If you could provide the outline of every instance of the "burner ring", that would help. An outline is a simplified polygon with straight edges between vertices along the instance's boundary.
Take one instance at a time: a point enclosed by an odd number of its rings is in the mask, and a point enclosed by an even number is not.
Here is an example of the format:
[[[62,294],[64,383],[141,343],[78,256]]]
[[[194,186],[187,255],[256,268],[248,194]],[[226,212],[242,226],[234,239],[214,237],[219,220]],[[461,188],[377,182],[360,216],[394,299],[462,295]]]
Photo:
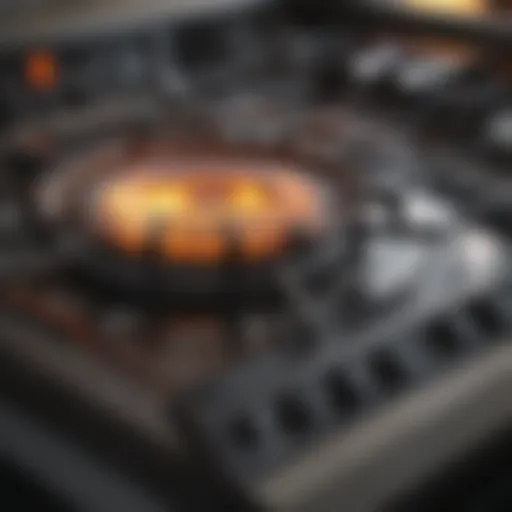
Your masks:
[[[279,166],[266,165],[263,171],[257,163],[238,161],[212,161],[193,157],[173,161],[161,166],[156,161],[153,168],[134,168],[119,176],[114,176],[98,184],[93,192],[92,209],[88,214],[92,220],[97,234],[106,241],[110,240],[127,253],[140,254],[146,249],[158,252],[168,262],[217,263],[226,258],[231,250],[232,238],[237,240],[239,257],[248,260],[262,259],[280,252],[291,226],[297,226],[305,233],[313,234],[322,227],[322,206],[310,200],[316,191],[314,183]],[[170,174],[166,171],[169,164],[176,166],[177,171]],[[244,170],[242,174],[238,169],[241,165]]]
[[[221,289],[225,269],[234,266],[250,273],[263,274],[251,286],[260,287],[258,281],[268,282],[268,269],[289,256],[291,245],[299,238],[313,245],[339,227],[335,197],[319,178],[308,173],[322,168],[306,168],[299,159],[274,153],[233,146],[223,141],[188,141],[157,138],[135,143],[126,140],[104,145],[63,164],[47,175],[37,190],[39,207],[44,217],[57,232],[78,233],[85,246],[79,253],[89,253],[87,265],[93,264],[95,274],[108,260],[110,269],[100,273],[114,275],[138,288],[148,280],[148,268],[158,268],[163,288],[182,282],[180,289],[187,289],[184,273],[197,276],[197,289],[203,282],[208,289]]]

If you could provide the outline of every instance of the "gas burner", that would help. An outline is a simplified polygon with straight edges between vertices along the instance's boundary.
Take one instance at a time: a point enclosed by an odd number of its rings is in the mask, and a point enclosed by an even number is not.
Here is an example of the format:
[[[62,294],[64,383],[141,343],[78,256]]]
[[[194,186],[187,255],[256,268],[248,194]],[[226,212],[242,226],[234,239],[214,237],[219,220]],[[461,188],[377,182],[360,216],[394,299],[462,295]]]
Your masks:
[[[430,0],[402,0],[398,3],[411,11],[426,14],[433,14],[461,18],[477,18],[487,13],[490,8],[490,2],[483,0],[438,0],[434,1]]]
[[[393,6],[399,8],[409,15],[418,15],[428,17],[433,17],[437,20],[455,22],[460,21],[499,20],[504,17],[509,16],[511,11],[511,5],[509,0],[400,0],[391,0],[389,3]]]
[[[119,246],[127,252],[141,255],[147,250],[159,251],[162,259],[186,264],[219,262],[228,257],[232,249],[230,235],[239,241],[238,254],[241,260],[265,259],[280,254],[295,227],[308,238],[314,238],[322,231],[327,215],[319,199],[325,195],[301,176],[275,166],[252,161],[215,161],[204,159],[178,160],[173,158],[157,167],[158,163],[145,162],[133,169],[127,169],[94,186],[91,211],[87,212],[100,237]]]
[[[146,141],[126,141],[100,147],[63,164],[50,174],[45,174],[37,189],[37,205],[49,230],[58,237],[65,233],[64,239],[78,240],[78,260],[86,254],[87,265],[104,276],[143,290],[158,283],[158,292],[187,294],[187,290],[230,293],[233,279],[227,278],[232,272],[248,283],[246,291],[268,282],[270,270],[296,254],[295,246],[298,239],[306,246],[315,246],[339,229],[340,206],[322,177],[321,163],[309,168],[295,158],[241,148],[218,140],[195,141],[155,140]],[[346,209],[349,200],[343,200]]]
[[[318,336],[337,325],[356,325],[394,309],[414,294],[418,276],[454,224],[450,210],[407,178],[415,175],[416,160],[408,157],[407,145],[392,133],[356,120],[343,110],[305,110],[295,116],[296,121],[267,145],[252,135],[235,141],[223,120],[238,126],[249,126],[260,100],[232,104],[228,109],[209,104],[203,113],[179,111],[178,126],[193,128],[203,118],[200,136],[187,128],[180,133],[172,119],[109,142],[95,143],[43,172],[35,182],[27,183],[23,197],[33,196],[26,204],[35,220],[26,235],[38,234],[38,241],[55,261],[47,267],[9,273],[8,282],[19,276],[17,287],[6,286],[5,297],[11,309],[24,311],[39,322],[52,325],[150,389],[171,393],[253,355],[264,353],[281,344],[300,347],[305,337]],[[283,122],[279,105],[263,103],[272,106],[257,120]],[[207,345],[214,355],[202,357]]]

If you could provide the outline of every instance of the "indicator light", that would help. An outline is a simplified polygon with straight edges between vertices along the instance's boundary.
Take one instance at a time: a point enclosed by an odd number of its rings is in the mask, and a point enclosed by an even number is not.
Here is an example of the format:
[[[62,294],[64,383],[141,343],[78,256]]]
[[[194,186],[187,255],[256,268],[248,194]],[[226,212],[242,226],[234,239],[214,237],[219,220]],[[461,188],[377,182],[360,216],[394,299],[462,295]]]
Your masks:
[[[40,91],[49,91],[55,88],[57,84],[59,72],[57,59],[51,51],[45,50],[37,50],[30,53],[27,57],[25,63],[25,78],[28,85],[33,89]]]

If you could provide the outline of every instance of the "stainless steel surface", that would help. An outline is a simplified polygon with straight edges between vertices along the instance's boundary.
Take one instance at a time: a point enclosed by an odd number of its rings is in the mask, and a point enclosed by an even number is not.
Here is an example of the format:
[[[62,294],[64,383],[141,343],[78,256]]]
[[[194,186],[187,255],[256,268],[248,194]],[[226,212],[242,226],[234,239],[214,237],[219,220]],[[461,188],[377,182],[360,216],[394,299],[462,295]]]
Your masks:
[[[17,363],[21,362],[37,371],[49,375],[58,375],[59,381],[85,398],[89,403],[96,404],[100,410],[107,411],[119,420],[144,432],[163,451],[171,449],[176,442],[175,432],[165,416],[162,408],[166,402],[137,387],[135,384],[111,369],[92,360],[85,351],[67,349],[47,336],[11,317],[7,311],[0,315],[0,352],[6,359],[12,356]]]
[[[11,43],[43,40],[47,38],[75,36],[90,31],[127,27],[133,24],[141,24],[194,15],[199,13],[206,15],[217,12],[226,12],[230,10],[261,3],[256,0],[102,0],[81,0],[76,2],[63,3],[49,3],[47,7],[41,6],[15,12],[8,16],[4,15],[0,23],[0,43]]]
[[[512,347],[498,348],[468,364],[455,367],[449,375],[439,378],[427,388],[409,393],[402,399],[364,418],[362,422],[340,432],[319,445],[311,446],[307,455],[270,476],[265,477],[253,488],[257,502],[262,503],[270,510],[309,511],[313,512],[347,510],[354,512],[374,512],[398,493],[414,487],[423,478],[473,447],[483,437],[512,419],[512,400],[507,390],[512,383]],[[469,279],[464,281],[468,293],[485,285],[500,266],[499,252],[493,238],[476,231],[456,238],[453,243],[452,254],[466,270]],[[434,286],[446,286],[446,280],[442,280]]]
[[[349,510],[353,512],[373,512],[400,493],[406,491],[441,467],[467,452],[499,427],[512,421],[512,399],[508,390],[512,385],[512,346],[502,346],[497,350],[438,381],[430,388],[410,396],[372,420],[354,426],[352,430],[335,437],[294,468],[261,482],[257,498],[272,510],[307,511],[326,511]]]
[[[162,503],[131,482],[127,482],[105,467],[100,465],[84,451],[47,431],[42,427],[6,403],[0,402],[0,455],[3,461],[12,461],[17,467],[21,466],[25,474],[32,475],[48,489],[53,491],[75,510],[81,512],[95,512],[119,510],[126,512],[161,512],[170,511],[169,506]]]

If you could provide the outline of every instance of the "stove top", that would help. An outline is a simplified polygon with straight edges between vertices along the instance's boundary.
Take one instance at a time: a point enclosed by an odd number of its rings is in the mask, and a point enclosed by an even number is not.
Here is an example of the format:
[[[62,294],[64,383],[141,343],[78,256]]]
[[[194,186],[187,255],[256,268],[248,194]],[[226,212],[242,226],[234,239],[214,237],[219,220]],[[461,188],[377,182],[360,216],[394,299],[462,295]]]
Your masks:
[[[505,54],[465,39],[406,33],[391,28],[356,31],[343,25],[321,29],[252,13],[156,27],[102,36],[4,48],[0,64],[11,70],[0,86],[11,101],[6,107],[0,195],[0,369],[10,396],[105,459],[130,478],[140,479],[159,494],[186,494],[186,499],[227,500],[237,511],[253,503],[265,509],[320,510],[339,502],[369,510],[427,472],[432,462],[425,454],[405,473],[398,458],[388,457],[389,481],[372,497],[351,484],[350,470],[377,437],[391,450],[432,420],[436,429],[448,413],[459,414],[463,399],[445,403],[454,389],[477,396],[471,378],[444,394],[442,383],[475,364],[496,356],[511,329],[512,286],[507,229],[492,217],[497,205],[508,213],[508,73]],[[464,436],[450,436],[450,450],[437,443],[427,455],[439,459],[463,449],[480,432],[476,428]]]
[[[403,191],[380,190],[372,176],[374,162],[358,162],[351,154],[362,141],[351,142],[346,128],[328,144],[322,136],[317,147],[309,134],[323,125],[350,124],[349,115],[342,111],[305,111],[292,129],[282,131],[282,139],[261,145],[260,139],[233,141],[221,128],[231,123],[217,120],[217,104],[212,110],[212,133],[201,140],[189,134],[176,135],[170,122],[155,135],[128,135],[111,143],[97,143],[47,170],[46,166],[29,183],[6,174],[15,223],[5,226],[5,306],[59,331],[79,347],[105,360],[161,396],[217,372],[242,359],[252,358],[286,342],[298,321],[315,324],[337,320],[336,302],[358,290],[374,314],[401,302],[403,294],[417,283],[417,272],[459,222],[449,206],[413,183],[415,169],[404,168],[395,179],[409,187]],[[396,140],[397,149],[373,158],[388,159],[389,175],[398,173],[395,165],[415,164],[403,141]],[[340,143],[348,145],[341,155],[332,152]],[[248,122],[237,111],[233,124]],[[368,177],[355,178],[359,167]],[[356,197],[365,187],[368,198]],[[374,185],[366,188],[362,182],[371,179]]]

